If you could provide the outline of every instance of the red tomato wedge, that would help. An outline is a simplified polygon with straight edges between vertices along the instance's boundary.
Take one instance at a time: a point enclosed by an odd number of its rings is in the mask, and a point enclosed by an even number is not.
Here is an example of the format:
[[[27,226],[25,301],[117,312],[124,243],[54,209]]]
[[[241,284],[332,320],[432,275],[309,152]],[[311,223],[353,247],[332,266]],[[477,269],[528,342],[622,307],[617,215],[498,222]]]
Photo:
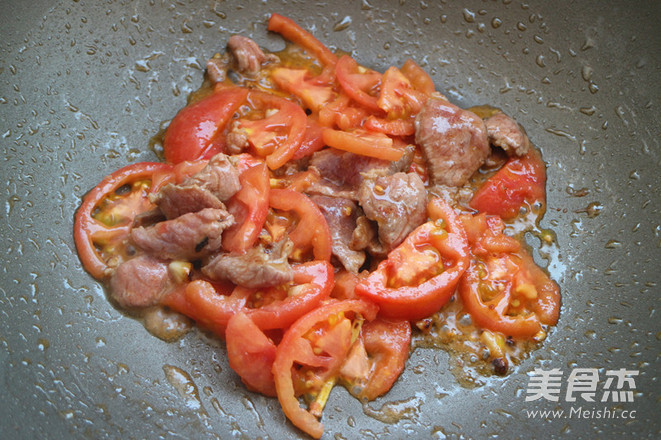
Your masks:
[[[322,64],[333,64],[337,62],[337,57],[322,43],[292,20],[279,14],[275,13],[270,16],[268,23],[268,30],[279,33],[286,39],[311,52]]]
[[[213,139],[223,130],[231,118],[243,103],[248,95],[248,89],[237,87],[219,89],[210,95],[195,103],[185,107],[173,118],[164,135],[163,144],[165,160],[170,163],[175,163],[211,157],[215,154],[221,152],[220,148],[212,143]]]
[[[397,319],[416,320],[429,316],[437,311],[448,301],[469,263],[468,244],[465,232],[454,211],[447,203],[438,198],[429,203],[428,212],[432,220],[420,226],[409,235],[402,244],[390,252],[387,259],[381,262],[375,271],[359,282],[355,289],[358,295],[379,304],[381,316]]]
[[[534,262],[532,258],[516,239],[503,234],[504,224],[499,217],[487,217],[483,214],[475,216],[462,216],[462,220],[468,229],[471,245],[472,261],[460,283],[459,292],[466,309],[479,326],[520,339],[532,339],[542,330],[542,325],[553,325],[557,322],[560,306],[560,295],[558,287]]]
[[[242,381],[250,390],[258,392],[267,396],[276,396],[276,392],[272,369],[276,351],[276,346],[245,313],[238,313],[229,319],[225,335],[228,360],[231,368],[240,376]]]
[[[341,370],[343,380],[347,381],[347,390],[359,399],[373,400],[389,391],[404,369],[409,353],[411,338],[411,327],[409,321],[392,321],[379,318],[363,324],[360,337],[353,346]]]
[[[147,199],[152,186],[152,180],[156,177],[162,181],[169,178],[165,175],[172,173],[172,166],[164,163],[142,162],[124,167],[105,177],[97,186],[84,196],[82,202],[75,215],[74,224],[74,239],[77,251],[84,268],[96,279],[102,279],[109,275],[111,268],[109,260],[114,259],[113,267],[129,257],[126,241],[135,217],[139,214],[148,211],[155,206]]]
[[[381,80],[382,75],[379,73],[361,66],[350,56],[344,55],[338,61],[336,65],[336,75],[339,83],[346,94],[353,100],[371,111],[381,112],[377,101],[378,95],[378,90]]]
[[[482,185],[474,195],[469,204],[474,209],[489,214],[498,215],[504,219],[509,219],[518,215],[524,203],[533,204],[537,202],[545,204],[545,192],[546,172],[544,163],[538,151],[532,148],[526,156],[510,158],[502,168]]]
[[[332,385],[352,344],[354,322],[359,319],[372,320],[376,315],[378,308],[373,304],[359,300],[346,300],[330,302],[305,315],[294,323],[285,333],[277,348],[273,371],[278,399],[287,418],[296,426],[315,438],[320,438],[323,432],[323,426],[317,418],[321,412],[316,406],[317,400],[313,401],[309,410],[300,406],[297,396],[303,393],[327,399],[328,384]]]
[[[238,166],[240,172],[239,179],[242,188],[227,201],[227,209],[234,216],[235,224],[223,232],[223,248],[231,252],[245,252],[254,245],[257,240],[266,219],[269,203],[270,179],[265,163],[247,154],[239,155],[240,160]]]
[[[403,156],[403,150],[394,146],[393,139],[382,133],[377,133],[360,130],[349,132],[325,128],[322,132],[322,136],[326,145],[342,150],[361,155],[392,161],[397,161]]]
[[[331,256],[331,248],[332,242],[329,228],[325,218],[321,212],[313,202],[305,195],[296,191],[281,189],[272,189],[270,193],[270,206],[276,209],[286,211],[294,211],[298,216],[298,222],[292,231],[289,232],[289,237],[294,243],[295,249],[302,253],[311,247],[315,260],[329,261]]]

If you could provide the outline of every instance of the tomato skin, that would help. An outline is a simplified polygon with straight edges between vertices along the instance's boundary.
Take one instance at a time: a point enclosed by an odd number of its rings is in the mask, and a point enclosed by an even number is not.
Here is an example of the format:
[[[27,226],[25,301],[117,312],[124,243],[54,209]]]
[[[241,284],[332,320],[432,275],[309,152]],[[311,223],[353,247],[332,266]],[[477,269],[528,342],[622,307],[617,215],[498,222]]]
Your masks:
[[[323,44],[311,34],[302,28],[292,20],[279,14],[275,13],[270,16],[268,23],[268,30],[279,33],[286,39],[308,50],[324,64],[331,65],[337,62],[337,57]]]
[[[223,248],[228,251],[239,253],[245,252],[255,244],[263,226],[268,212],[270,187],[270,180],[267,168],[264,162],[253,158],[247,154],[241,154],[239,158],[238,168],[240,172],[239,179],[242,188],[226,202],[228,212],[234,216],[235,224],[223,232]]]
[[[230,367],[240,376],[243,383],[251,390],[269,396],[276,397],[276,392],[272,369],[276,351],[276,346],[245,313],[238,313],[228,320],[225,334],[227,353]]]
[[[131,217],[125,220],[122,224],[114,226],[107,226],[93,217],[94,210],[104,199],[122,186],[144,179],[151,180],[160,175],[162,179],[172,171],[172,166],[164,163],[142,162],[126,166],[108,175],[94,188],[84,196],[82,202],[75,215],[74,222],[74,240],[79,257],[85,269],[95,278],[100,280],[108,276],[110,268],[94,246],[95,238],[113,240],[117,242],[128,236],[133,219],[137,215],[153,207],[147,197],[147,192],[140,197],[142,207],[141,211],[131,211]]]
[[[467,230],[472,254],[471,263],[459,285],[459,293],[465,308],[470,314],[476,324],[487,329],[520,339],[530,339],[542,330],[542,325],[553,325],[557,322],[560,308],[560,295],[558,287],[534,262],[530,255],[516,239],[503,234],[504,224],[500,217],[486,215],[482,213],[474,216],[466,215],[461,219]],[[497,289],[491,286],[496,283]]]
[[[219,148],[212,143],[215,136],[222,131],[230,119],[239,108],[248,95],[248,89],[237,87],[227,87],[219,89],[210,95],[195,103],[187,106],[180,110],[172,120],[166,131],[163,141],[164,154],[166,162],[175,164],[187,160],[195,160],[203,158],[209,158],[215,154],[221,152]]]
[[[381,73],[366,69],[362,72],[357,62],[350,56],[344,55],[337,61],[336,68],[336,75],[339,83],[346,94],[353,100],[369,110],[381,113],[382,111],[378,104],[376,95],[369,93],[375,91],[379,85],[381,80]]]
[[[373,400],[389,391],[404,369],[407,358],[408,360],[411,338],[411,324],[406,320],[394,321],[378,318],[364,324],[361,333],[366,352],[371,357],[373,365],[366,387],[356,396],[362,399]]]
[[[315,261],[292,266],[294,286],[302,286],[296,295],[290,295],[281,300],[276,300],[264,306],[252,308],[248,306],[248,300],[259,290],[234,285],[229,282],[210,282],[203,280],[196,280],[189,283],[184,288],[171,292],[162,300],[163,304],[189,317],[218,336],[223,338],[230,319],[238,313],[245,313],[260,330],[269,330],[286,328],[297,319],[314,309],[329,296],[333,286],[333,267],[326,261]],[[269,290],[261,292],[265,296],[269,295]]]
[[[270,196],[270,206],[276,209],[287,211],[293,211],[297,213],[299,217],[299,222],[293,230],[289,233],[289,237],[293,242],[296,248],[302,251],[312,246],[314,260],[321,260],[330,261],[332,249],[332,242],[329,228],[325,218],[317,206],[305,195],[296,191],[283,189],[271,189]]]
[[[328,261],[314,261],[306,263],[299,264],[292,267],[294,273],[293,280],[294,285],[304,285],[303,289],[295,295],[289,296],[283,300],[259,308],[249,309],[245,312],[258,327],[263,330],[286,328],[297,319],[318,307],[321,302],[329,297],[333,286],[333,268]]]
[[[386,160],[395,161],[399,160],[403,154],[403,150],[393,146],[394,142],[391,138],[382,133],[362,131],[358,131],[349,132],[327,128],[323,128],[322,136],[326,145],[342,150],[362,155]]]
[[[322,135],[322,128],[317,119],[308,115],[305,133],[300,147],[292,157],[292,160],[297,160],[310,155],[321,149],[325,146]]]
[[[282,166],[290,160],[299,149],[304,138],[307,124],[307,116],[304,110],[300,106],[293,102],[281,97],[257,90],[251,90],[247,98],[248,102],[253,108],[257,108],[265,110],[272,109],[277,109],[278,111],[274,117],[279,121],[287,125],[288,132],[285,140],[277,143],[273,151],[257,151],[261,155],[266,155],[266,162],[269,168],[274,170]],[[254,126],[259,127],[260,123],[253,123]],[[261,129],[268,129],[264,124]],[[263,133],[257,133],[258,136],[263,136]],[[262,121],[267,121],[268,117]]]
[[[427,73],[427,72],[411,59],[409,57],[402,66],[401,71],[408,79],[414,88],[425,95],[429,95],[435,91],[435,86],[431,77]]]
[[[317,112],[326,104],[331,101],[334,95],[332,88],[328,85],[321,85],[315,84],[308,80],[309,72],[305,69],[295,69],[282,67],[276,69],[272,72],[271,77],[278,86],[285,91],[300,98],[305,106],[313,111]]]
[[[170,292],[161,299],[162,304],[193,319],[200,326],[209,330],[219,337],[224,338],[227,325],[232,316],[242,311],[251,292],[248,288],[237,287],[230,283],[211,283],[204,280],[194,280],[183,287]]]
[[[378,310],[374,304],[359,300],[346,300],[329,302],[298,319],[285,333],[276,350],[276,356],[273,365],[273,371],[278,399],[287,418],[297,427],[315,438],[320,438],[323,433],[323,426],[314,415],[300,406],[296,396],[293,377],[293,371],[294,363],[312,366],[324,366],[331,377],[340,366],[343,359],[337,357],[321,356],[314,353],[309,341],[303,337],[319,323],[328,321],[341,313],[345,315],[350,313],[359,314],[369,321],[374,319]],[[325,348],[326,353],[331,352],[341,354],[348,350],[349,346],[337,347],[339,341]]]
[[[531,149],[527,156],[510,158],[505,165],[482,185],[474,195],[469,205],[480,212],[497,215],[504,219],[509,219],[518,215],[521,208],[525,202],[532,204],[536,202],[545,203],[545,189],[546,175],[545,166],[540,154],[537,150]]]
[[[496,298],[490,301],[483,300],[479,288],[482,281],[476,261],[471,264],[460,284],[459,290],[463,303],[473,319],[480,326],[515,338],[526,339],[532,338],[542,330],[542,324],[553,325],[557,323],[560,305],[560,296],[558,286],[536,265],[528,254],[518,255],[511,254],[505,257],[511,271],[515,271],[506,281],[506,287]],[[515,295],[517,287],[524,284],[534,285],[538,296],[536,302],[530,306],[530,314],[523,316],[519,315],[513,316],[508,313]]]
[[[435,199],[428,205],[428,211],[432,221],[425,223],[409,234],[405,241],[391,252],[386,260],[382,261],[374,272],[365,279],[361,280],[356,287],[356,294],[378,304],[380,308],[380,316],[393,319],[416,320],[429,316],[439,310],[450,298],[469,263],[469,250],[466,234],[452,207],[440,199]],[[451,266],[443,267],[442,273],[436,274],[432,271],[438,264],[429,267],[430,276],[422,277],[422,281],[413,285],[409,283],[399,286],[390,287],[394,274],[397,278],[403,269],[405,275],[413,281],[421,276],[414,257],[421,256],[419,249],[425,246],[433,247],[444,261],[451,262]],[[436,238],[439,231],[435,222],[441,218],[447,226],[447,234]]]

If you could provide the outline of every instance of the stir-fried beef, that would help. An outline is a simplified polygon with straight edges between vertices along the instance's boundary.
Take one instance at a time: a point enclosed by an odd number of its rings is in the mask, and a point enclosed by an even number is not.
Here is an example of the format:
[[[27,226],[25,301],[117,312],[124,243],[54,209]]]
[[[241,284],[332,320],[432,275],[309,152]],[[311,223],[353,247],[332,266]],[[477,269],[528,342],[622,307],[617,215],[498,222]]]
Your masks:
[[[217,154],[211,158],[207,166],[199,172],[187,179],[180,185],[170,184],[166,185],[151,199],[161,210],[167,219],[172,219],[186,213],[199,211],[205,208],[225,209],[223,202],[238,192],[241,186],[239,180],[239,172],[225,154]]]
[[[354,201],[339,197],[332,197],[320,195],[314,195],[310,198],[320,209],[328,224],[331,233],[332,243],[332,253],[347,270],[356,273],[365,261],[365,253],[361,251],[353,250],[350,246],[356,226],[356,220],[358,216],[358,206]]]
[[[236,62],[237,70],[243,73],[256,73],[261,69],[261,65],[267,61],[276,61],[278,60],[277,56],[270,54],[265,54],[257,44],[250,38],[238,35],[233,35],[228,42],[228,48],[234,57]]]
[[[387,253],[383,245],[379,242],[377,234],[377,224],[369,219],[363,214],[356,219],[356,227],[353,232],[351,241],[349,244],[349,248],[356,250],[366,250],[373,255],[383,255]]]
[[[127,308],[138,308],[151,306],[157,304],[160,299],[174,284],[168,270],[168,263],[150,256],[142,254],[119,265],[113,273],[110,279],[110,288],[111,296],[120,307]]]
[[[130,238],[136,246],[149,254],[159,258],[168,259],[184,259],[193,260],[198,259],[218,250],[222,243],[222,232],[234,223],[234,217],[223,209],[206,208],[198,212],[184,214],[172,220],[167,220],[148,227],[141,227],[135,228],[131,231]]]
[[[350,153],[331,148],[327,148],[314,153],[310,160],[309,166],[319,171],[321,177],[320,181],[312,185],[306,192],[324,195],[342,197],[356,200],[356,191],[367,175],[371,177],[390,175],[408,169],[413,159],[414,147],[409,147],[405,152],[401,159],[395,162]]]
[[[226,53],[222,55],[217,54],[212,58],[207,61],[206,68],[209,79],[213,83],[223,82],[227,77],[229,68],[231,64],[229,54]]]
[[[443,99],[433,97],[427,100],[415,121],[416,131],[415,138],[417,144],[421,146],[425,155],[432,183],[453,186],[460,186],[467,182],[470,177],[484,162],[490,151],[484,122],[476,114],[458,107]]]
[[[502,148],[508,155],[524,156],[530,150],[530,141],[523,128],[512,118],[504,113],[498,113],[486,119],[485,123],[489,140],[492,145]]]
[[[427,193],[421,178],[415,173],[397,173],[391,176],[385,176],[372,180],[365,180],[358,191],[358,197],[360,205],[368,218],[377,222],[379,239],[386,249],[388,251],[400,244],[407,235],[426,220]]]
[[[222,201],[227,200],[240,190],[239,171],[227,155],[221,153],[213,156],[210,160],[207,166],[184,182],[184,186],[197,185],[208,190],[218,197]]]
[[[292,280],[293,273],[287,259],[294,245],[287,239],[274,244],[270,249],[266,249],[261,245],[252,248],[243,254],[223,253],[212,258],[201,270],[203,274],[213,280],[229,280],[238,285],[251,288],[261,288],[281,285]]]
[[[187,213],[196,212],[206,208],[224,209],[225,205],[210,191],[196,185],[187,186],[171,184],[168,184],[161,189],[153,199],[166,218],[173,219]]]

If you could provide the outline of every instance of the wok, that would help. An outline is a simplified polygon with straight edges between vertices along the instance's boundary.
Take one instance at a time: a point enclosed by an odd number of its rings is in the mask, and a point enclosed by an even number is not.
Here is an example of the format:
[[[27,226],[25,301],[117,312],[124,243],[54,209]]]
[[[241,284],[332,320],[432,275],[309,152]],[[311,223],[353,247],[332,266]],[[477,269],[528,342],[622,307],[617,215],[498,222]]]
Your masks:
[[[445,351],[418,349],[412,353],[404,373],[388,395],[364,406],[341,389],[335,389],[324,413],[325,438],[543,438],[571,436],[581,438],[660,438],[660,329],[658,322],[661,244],[661,201],[659,197],[661,70],[661,2],[633,2],[409,1],[181,1],[2,1],[0,60],[0,136],[4,204],[0,224],[4,244],[0,259],[0,392],[2,399],[1,438],[295,438],[304,436],[285,420],[277,401],[249,393],[227,365],[223,344],[194,331],[174,344],[150,336],[138,322],[110,306],[100,285],[81,269],[72,241],[72,218],[81,197],[105,175],[130,162],[156,159],[148,143],[201,83],[205,58],[222,49],[231,33],[242,33],[272,51],[283,47],[282,39],[265,31],[266,18],[272,11],[290,16],[331,47],[352,51],[360,62],[381,71],[412,57],[431,73],[438,89],[462,107],[487,103],[503,108],[523,125],[548,162],[548,211],[542,225],[556,232],[559,253],[550,257],[549,271],[563,289],[561,320],[541,347],[505,378],[489,378],[472,387],[462,386],[448,368],[449,358]],[[630,402],[600,402],[609,370],[638,371]],[[563,371],[562,389],[557,402],[543,398],[530,402],[530,377],[535,369]],[[600,380],[594,402],[567,399],[568,376],[578,368],[597,369]],[[625,411],[634,418],[596,417],[594,410]],[[532,410],[564,410],[566,418],[528,414]],[[575,406],[593,413],[568,417]]]

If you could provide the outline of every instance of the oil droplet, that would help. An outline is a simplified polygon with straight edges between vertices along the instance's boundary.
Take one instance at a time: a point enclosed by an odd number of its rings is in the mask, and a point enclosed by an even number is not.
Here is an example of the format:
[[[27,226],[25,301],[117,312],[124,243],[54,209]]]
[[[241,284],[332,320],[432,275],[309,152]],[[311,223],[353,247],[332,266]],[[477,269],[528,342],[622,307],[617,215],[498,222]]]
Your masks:
[[[545,62],[545,58],[543,55],[539,55],[536,59],[536,64],[540,67],[544,67],[546,66]]]
[[[494,17],[491,21],[491,26],[495,29],[499,28],[502,24],[502,20],[500,18],[496,17]]]
[[[621,324],[623,321],[623,319],[618,317],[609,317],[608,319],[608,323],[611,324]]]
[[[181,30],[183,34],[193,33],[193,30],[188,23],[189,22],[184,22],[181,27]]]
[[[182,398],[186,400],[186,406],[191,409],[198,410],[202,408],[202,406],[197,388],[190,375],[180,368],[170,365],[164,365],[163,368],[166,378],[170,384],[174,387]]]
[[[594,70],[592,67],[588,66],[583,66],[581,73],[582,76],[585,81],[590,81],[592,77]]]
[[[591,116],[596,112],[596,108],[593,106],[589,107],[582,107],[578,110],[582,113],[586,115]]]
[[[629,174],[629,178],[633,180],[638,180],[640,179],[640,175],[638,170],[634,170]]]
[[[616,240],[610,240],[606,243],[605,247],[608,249],[616,249],[621,247],[622,245],[622,243]]]
[[[463,13],[464,20],[469,23],[471,23],[475,22],[475,13],[467,9],[463,9],[462,13]]]
[[[38,340],[38,344],[37,346],[39,350],[43,352],[44,351],[50,347],[50,342],[47,340],[42,338]]]
[[[591,81],[588,87],[589,91],[593,94],[596,94],[599,90],[599,89],[598,85]]]
[[[351,25],[352,21],[351,17],[349,16],[345,16],[342,20],[338,22],[334,25],[333,30],[337,32],[342,31],[346,29]]]
[[[521,31],[525,31],[527,30],[527,26],[523,23],[522,22],[518,22],[517,25],[517,29]]]

